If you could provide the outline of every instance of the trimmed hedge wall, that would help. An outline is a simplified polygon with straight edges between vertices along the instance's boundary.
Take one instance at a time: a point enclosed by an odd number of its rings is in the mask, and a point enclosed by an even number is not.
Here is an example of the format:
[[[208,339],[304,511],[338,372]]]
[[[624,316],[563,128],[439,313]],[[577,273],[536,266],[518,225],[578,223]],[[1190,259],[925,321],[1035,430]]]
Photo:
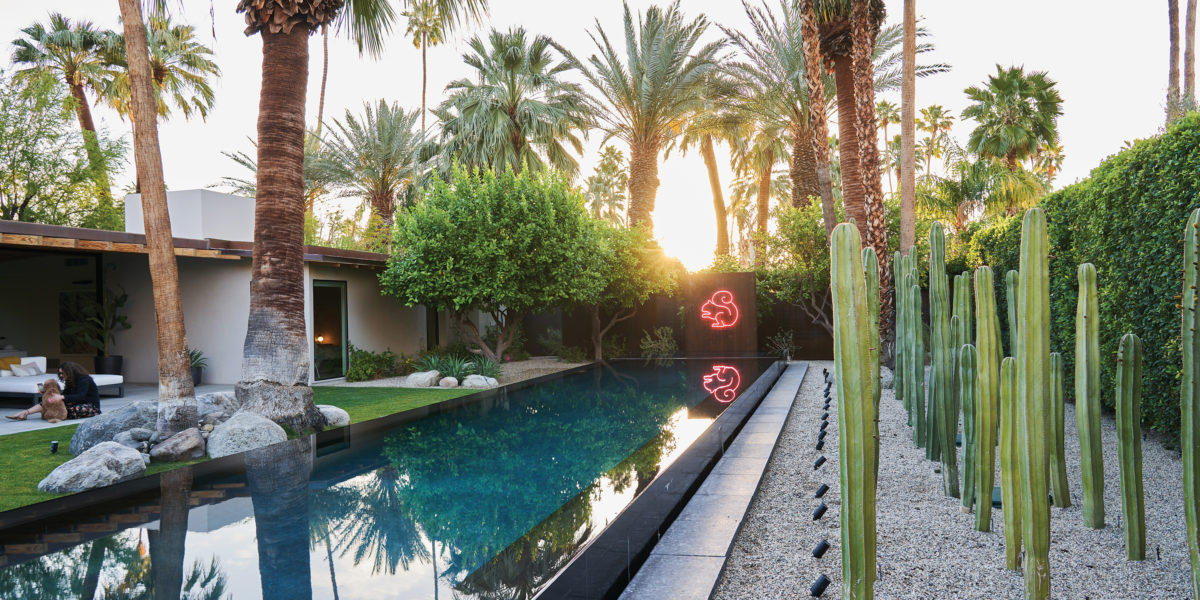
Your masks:
[[[1068,375],[1073,381],[1075,313],[1077,298],[1077,265],[1089,261],[1097,267],[1100,316],[1103,405],[1112,409],[1116,348],[1123,333],[1137,333],[1144,343],[1143,423],[1154,429],[1177,434],[1179,429],[1180,313],[1176,306],[1182,286],[1182,236],[1190,211],[1200,205],[1200,114],[1193,113],[1175,124],[1164,134],[1141,142],[1105,160],[1087,179],[1045,197],[1040,204],[1047,214],[1051,247],[1051,350],[1063,353]],[[1003,282],[1003,272],[1017,267],[1020,239],[1020,217],[1009,217],[974,232],[966,246],[968,265],[990,264],[996,272],[996,281]],[[1002,282],[998,287],[998,308],[1006,304]],[[1009,354],[1006,324],[1002,324],[1005,352]],[[1069,381],[1064,390],[1068,398],[1073,397],[1074,385]],[[1003,322],[1007,311],[999,310]]]

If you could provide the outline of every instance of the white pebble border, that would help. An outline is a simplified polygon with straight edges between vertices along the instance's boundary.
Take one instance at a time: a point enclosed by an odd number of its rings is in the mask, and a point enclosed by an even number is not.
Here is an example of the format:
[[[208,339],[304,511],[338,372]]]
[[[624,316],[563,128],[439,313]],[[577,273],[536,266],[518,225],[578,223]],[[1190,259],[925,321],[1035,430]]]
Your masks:
[[[769,598],[791,599],[809,597],[809,586],[823,573],[833,581],[823,598],[840,596],[840,496],[837,473],[837,439],[836,400],[831,406],[830,425],[824,452],[814,450],[822,403],[822,368],[833,369],[832,361],[813,361],[759,489],[731,551],[713,597],[718,599]],[[930,599],[1023,599],[1022,574],[1005,570],[1001,510],[993,510],[993,532],[974,531],[974,515],[960,512],[960,500],[942,495],[941,475],[912,442],[906,413],[889,388],[881,393],[881,456],[878,504],[878,578],[875,589],[877,598]],[[1143,470],[1146,512],[1147,561],[1126,561],[1120,517],[1120,497],[1115,426],[1110,416],[1103,419],[1106,528],[1098,531],[1084,528],[1081,515],[1079,450],[1073,405],[1066,404],[1065,441],[1072,507],[1051,509],[1051,569],[1053,597],[1084,600],[1137,598],[1178,600],[1189,598],[1190,586],[1181,483],[1182,466],[1178,455],[1152,436],[1143,442]],[[812,493],[821,482],[831,486],[824,499],[830,510],[818,522],[811,519],[818,502]],[[811,557],[811,549],[824,537],[833,545],[821,560]],[[814,473],[813,461],[822,452],[830,461]]]

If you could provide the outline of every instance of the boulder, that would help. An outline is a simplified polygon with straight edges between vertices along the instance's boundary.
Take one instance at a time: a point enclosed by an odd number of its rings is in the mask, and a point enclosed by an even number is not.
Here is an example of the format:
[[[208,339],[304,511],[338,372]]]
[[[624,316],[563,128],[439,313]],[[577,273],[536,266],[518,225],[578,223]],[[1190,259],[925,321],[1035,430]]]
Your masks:
[[[138,449],[144,442],[134,439],[130,431],[124,431],[117,434],[112,441],[131,448]]]
[[[446,388],[453,388],[459,386],[459,382],[457,378],[448,376],[441,379],[438,383],[439,387]]]
[[[205,454],[205,441],[197,428],[190,428],[169,437],[153,447],[150,452],[150,456],[153,460],[165,462],[175,462],[202,458]]]
[[[439,383],[439,372],[435,370],[418,372],[409,375],[406,381],[409,386],[414,387],[431,387]]]
[[[894,386],[894,375],[890,368],[880,366],[880,376],[882,389],[892,389]]]
[[[223,413],[224,417],[222,421],[228,418],[228,416],[235,413],[241,408],[241,404],[237,399],[233,391],[202,394],[197,396],[197,406],[199,415],[201,419],[213,413]]]
[[[141,442],[150,440],[154,433],[151,429],[137,427],[128,431],[128,432],[133,440]]]
[[[59,466],[37,485],[40,491],[55,493],[77,492],[114,484],[141,476],[145,471],[146,465],[140,453],[136,450],[112,441],[104,441],[96,444],[73,459]]]
[[[221,411],[208,413],[201,417],[200,416],[199,423],[203,426],[212,427],[228,420],[233,414]]]
[[[133,402],[118,409],[107,411],[97,416],[81,420],[78,428],[72,438],[69,449],[72,454],[79,455],[102,442],[113,441],[119,433],[136,428],[154,430],[157,414],[157,402],[148,400]]]
[[[497,386],[498,384],[496,379],[475,374],[471,374],[464,378],[461,384],[462,387],[469,388],[488,388]]]
[[[338,407],[330,405],[316,405],[316,407],[326,419],[328,428],[339,427],[345,426],[350,424],[350,416],[346,411]]]
[[[215,427],[207,439],[207,450],[210,457],[217,458],[234,454],[280,442],[286,441],[287,436],[282,427],[270,420],[255,413],[239,411],[228,420]]]

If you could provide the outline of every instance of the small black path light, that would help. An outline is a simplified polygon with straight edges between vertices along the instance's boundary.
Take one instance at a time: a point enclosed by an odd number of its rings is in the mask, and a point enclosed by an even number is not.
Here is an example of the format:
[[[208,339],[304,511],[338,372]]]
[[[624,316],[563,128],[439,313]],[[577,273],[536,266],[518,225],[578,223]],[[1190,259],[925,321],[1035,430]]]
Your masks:
[[[831,582],[823,573],[812,585],[810,588],[810,593],[811,597],[820,597],[824,592]]]
[[[818,469],[826,462],[826,458],[824,455],[820,455],[814,462],[814,470]]]
[[[819,559],[823,557],[823,556],[830,547],[828,540],[822,539],[816,546],[812,551],[812,556]]]
[[[821,439],[816,442],[815,446],[815,450],[819,450],[817,451],[823,450],[824,445],[824,441],[825,440]]]
[[[826,504],[822,502],[813,513],[813,521],[819,520],[826,512],[827,508]]]
[[[815,493],[814,497],[820,499],[827,491],[828,493],[829,488],[826,484],[821,484],[817,489]]]

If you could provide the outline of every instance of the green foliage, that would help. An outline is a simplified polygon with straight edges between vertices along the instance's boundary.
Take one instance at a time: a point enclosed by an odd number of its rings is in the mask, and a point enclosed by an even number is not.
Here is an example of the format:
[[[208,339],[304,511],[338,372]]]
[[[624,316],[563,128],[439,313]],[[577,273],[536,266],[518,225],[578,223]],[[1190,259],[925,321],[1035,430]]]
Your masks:
[[[562,334],[562,330],[558,328],[548,328],[546,332],[537,338],[538,343],[551,353],[557,355],[563,346]]]
[[[602,219],[619,226],[625,225],[625,219],[628,182],[628,163],[622,151],[612,146],[605,146],[601,152],[601,157],[592,175],[588,177],[584,184],[584,188],[589,207],[594,217]]]
[[[454,377],[460,381],[472,372],[472,360],[451,354],[428,354],[416,360],[416,370],[421,371],[437,371],[441,377]]]
[[[790,357],[798,347],[794,342],[794,332],[790,329],[781,329],[767,339],[767,351],[771,354],[779,356],[782,358]]]
[[[561,346],[556,354],[559,359],[564,362],[572,363],[587,362],[587,355],[584,349],[573,346]]]
[[[128,295],[122,290],[118,292],[106,287],[101,301],[92,300],[83,306],[81,313],[76,319],[65,324],[64,334],[78,338],[104,355],[108,355],[115,340],[115,333],[120,330],[129,329],[131,326],[126,315],[120,314],[128,300]]]
[[[207,368],[208,360],[201,350],[189,347],[188,349],[190,368],[194,369],[199,368]]]
[[[502,375],[502,368],[499,363],[489,358],[482,356],[475,356],[469,365],[470,374],[477,374],[485,377],[498,378]]]
[[[648,331],[644,331],[644,336],[640,343],[643,358],[652,359],[668,359],[678,353],[678,346],[674,336],[674,330],[668,326],[655,328],[653,335]]]
[[[1113,356],[1122,333],[1136,329],[1143,336],[1145,374],[1142,413],[1145,426],[1173,434],[1179,430],[1179,379],[1181,368],[1178,298],[1183,261],[1180,251],[1181,228],[1200,197],[1200,179],[1192,175],[1200,170],[1200,114],[1190,115],[1173,124],[1164,135],[1139,142],[1103,162],[1087,179],[1047,196],[1039,204],[1046,211],[1050,240],[1051,350],[1063,353],[1065,371],[1073,370],[1077,265],[1088,261],[1096,266],[1098,287],[1100,356]],[[974,264],[990,264],[998,274],[1017,267],[1020,219],[1002,219],[974,234],[969,253]],[[1101,369],[1101,389],[1113,389],[1114,371]],[[1110,396],[1101,397],[1110,410],[1114,402]]]
[[[624,336],[620,334],[612,334],[605,337],[602,344],[603,358],[610,359],[624,358],[627,354],[626,349],[626,341]]]
[[[346,380],[350,382],[366,381],[404,374],[411,370],[411,363],[409,359],[388,349],[380,353],[374,352],[356,347],[352,344],[348,344],[349,358],[349,367],[346,372]]]
[[[391,258],[380,280],[383,291],[410,306],[420,304],[437,309],[451,309],[461,317],[473,309],[490,314],[503,335],[496,347],[486,345],[472,326],[467,330],[489,358],[496,358],[504,352],[504,341],[525,314],[589,301],[597,297],[606,285],[596,258],[603,250],[596,222],[586,213],[581,195],[558,173],[463,171],[456,168],[449,183],[435,178],[421,203],[398,217]]]
[[[986,87],[971,87],[965,90],[973,104],[962,111],[963,117],[976,120],[978,125],[971,133],[967,146],[968,150],[983,157],[1004,160],[1015,170],[1017,161],[1026,159],[1043,145],[1057,143],[1057,118],[1061,113],[1060,107],[1062,100],[1053,81],[1043,72],[1025,73],[1023,67],[1014,66],[1006,69],[997,64],[997,75],[990,76]]]

